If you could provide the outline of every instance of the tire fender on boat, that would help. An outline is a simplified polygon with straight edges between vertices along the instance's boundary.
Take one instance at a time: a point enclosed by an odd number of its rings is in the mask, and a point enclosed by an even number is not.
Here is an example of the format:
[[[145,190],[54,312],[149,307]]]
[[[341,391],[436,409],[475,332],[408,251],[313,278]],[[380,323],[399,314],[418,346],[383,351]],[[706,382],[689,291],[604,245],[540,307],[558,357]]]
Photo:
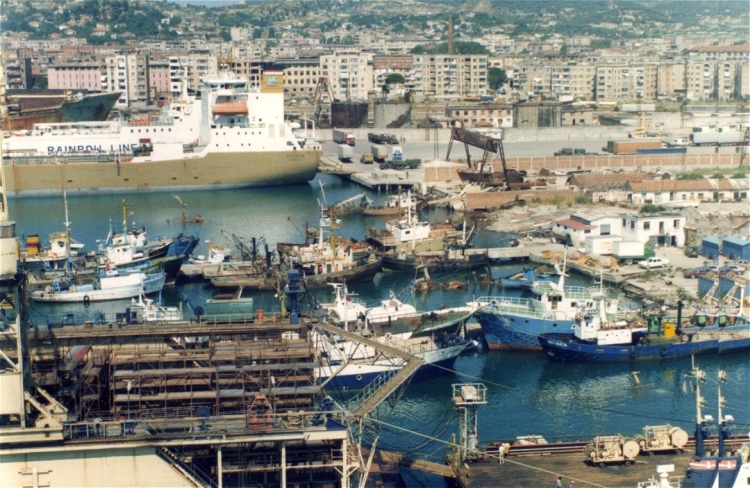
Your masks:
[[[691,338],[690,335],[686,334],[683,334],[681,338],[681,340],[683,343],[687,343],[690,342]]]
[[[357,375],[356,378],[357,381],[362,381],[362,377],[361,375]]]
[[[660,351],[660,355],[663,357],[664,357],[668,354],[668,350],[666,346],[663,346]]]
[[[90,297],[87,295],[86,294],[83,298],[83,304],[85,305],[89,305],[90,303]]]
[[[392,334],[389,332],[385,334],[385,339],[388,341],[392,340],[393,338]]]

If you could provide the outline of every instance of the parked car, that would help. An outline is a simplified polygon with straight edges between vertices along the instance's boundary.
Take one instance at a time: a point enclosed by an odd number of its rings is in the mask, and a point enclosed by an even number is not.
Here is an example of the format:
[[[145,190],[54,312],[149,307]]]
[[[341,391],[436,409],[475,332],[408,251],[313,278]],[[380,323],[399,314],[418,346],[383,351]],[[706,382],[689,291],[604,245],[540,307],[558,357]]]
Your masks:
[[[708,262],[706,262],[702,267],[707,269],[708,271],[718,273],[720,269],[719,265],[711,264]]]
[[[746,267],[750,266],[750,261],[749,261],[742,259],[738,259],[733,263],[736,265]]]
[[[655,257],[651,257],[647,259],[639,262],[638,261],[638,266],[642,268],[648,269],[664,267],[669,265],[669,261],[665,258]]]
[[[685,247],[684,252],[687,257],[695,258],[699,256],[700,254],[700,247],[696,246],[689,246]]]
[[[734,264],[726,264],[719,269],[719,274],[738,273],[743,273],[746,271],[744,267]]]
[[[683,271],[683,276],[686,278],[695,278],[706,275],[712,271],[705,267],[698,267]]]

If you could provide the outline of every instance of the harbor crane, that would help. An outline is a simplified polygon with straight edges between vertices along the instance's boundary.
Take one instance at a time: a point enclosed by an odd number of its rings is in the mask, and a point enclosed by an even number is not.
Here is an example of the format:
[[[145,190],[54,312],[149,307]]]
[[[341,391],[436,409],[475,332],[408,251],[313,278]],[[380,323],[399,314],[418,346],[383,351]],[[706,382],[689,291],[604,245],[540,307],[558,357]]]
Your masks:
[[[181,223],[200,223],[204,222],[204,219],[200,214],[192,217],[187,217],[186,210],[187,204],[182,201],[176,194],[172,196],[180,203],[181,207]]]
[[[320,77],[316,86],[313,102],[315,109],[315,114],[313,118],[315,124],[319,127],[321,126],[321,122],[323,103],[323,95],[325,94],[328,96],[329,104],[335,101],[333,90],[329,80],[327,77]],[[329,111],[328,120],[330,123],[330,113]]]
[[[453,128],[451,132],[451,137],[449,142],[446,156],[446,160],[450,161],[450,155],[454,141],[463,142],[465,147],[467,162],[469,170],[475,170],[480,176],[482,181],[489,181],[491,173],[485,171],[489,152],[493,152],[499,155],[502,164],[506,190],[510,190],[509,173],[506,163],[504,152],[503,144],[501,139],[488,136],[475,131],[472,131],[461,128]],[[472,162],[469,150],[470,145],[484,150],[482,157],[478,163]]]

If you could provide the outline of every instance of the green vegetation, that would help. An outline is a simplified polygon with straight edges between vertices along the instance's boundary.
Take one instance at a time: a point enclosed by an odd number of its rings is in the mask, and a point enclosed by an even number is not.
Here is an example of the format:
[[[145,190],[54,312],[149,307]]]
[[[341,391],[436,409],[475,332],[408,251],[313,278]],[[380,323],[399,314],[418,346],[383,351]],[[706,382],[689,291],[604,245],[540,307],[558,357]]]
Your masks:
[[[593,204],[593,202],[590,195],[580,195],[575,197],[575,203],[581,205],[586,205]]]
[[[405,79],[403,75],[399,73],[390,73],[386,78],[386,84],[390,85],[391,84],[401,84],[405,83]]]
[[[665,210],[664,207],[663,207],[656,205],[650,204],[646,204],[641,207],[639,212],[642,213],[656,213],[661,212]]]
[[[499,89],[502,85],[506,83],[508,78],[505,70],[495,67],[491,67],[488,71],[488,80],[490,88],[495,90]]]
[[[704,176],[701,172],[693,171],[688,173],[684,173],[678,176],[677,180],[699,180],[704,178]]]
[[[484,55],[489,55],[490,53],[486,47],[476,42],[470,41],[454,41],[454,54],[461,55],[473,54]],[[413,48],[411,52],[413,54],[448,54],[448,42],[444,43],[441,43],[431,48],[426,48],[422,45],[418,45]]]

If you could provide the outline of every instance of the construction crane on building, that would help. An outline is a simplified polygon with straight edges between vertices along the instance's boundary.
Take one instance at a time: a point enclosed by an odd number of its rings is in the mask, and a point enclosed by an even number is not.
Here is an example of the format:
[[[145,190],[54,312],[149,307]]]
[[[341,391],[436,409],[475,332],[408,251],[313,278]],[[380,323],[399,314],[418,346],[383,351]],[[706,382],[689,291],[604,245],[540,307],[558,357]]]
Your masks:
[[[325,93],[328,97],[328,103],[330,108],[330,104],[337,100],[334,98],[334,94],[329,79],[326,77],[320,77],[316,86],[313,102],[315,109],[315,114],[313,119],[316,125],[320,127],[324,124],[321,119],[323,115],[322,111],[324,103],[323,98]],[[327,122],[330,123],[330,109],[329,109]]]

